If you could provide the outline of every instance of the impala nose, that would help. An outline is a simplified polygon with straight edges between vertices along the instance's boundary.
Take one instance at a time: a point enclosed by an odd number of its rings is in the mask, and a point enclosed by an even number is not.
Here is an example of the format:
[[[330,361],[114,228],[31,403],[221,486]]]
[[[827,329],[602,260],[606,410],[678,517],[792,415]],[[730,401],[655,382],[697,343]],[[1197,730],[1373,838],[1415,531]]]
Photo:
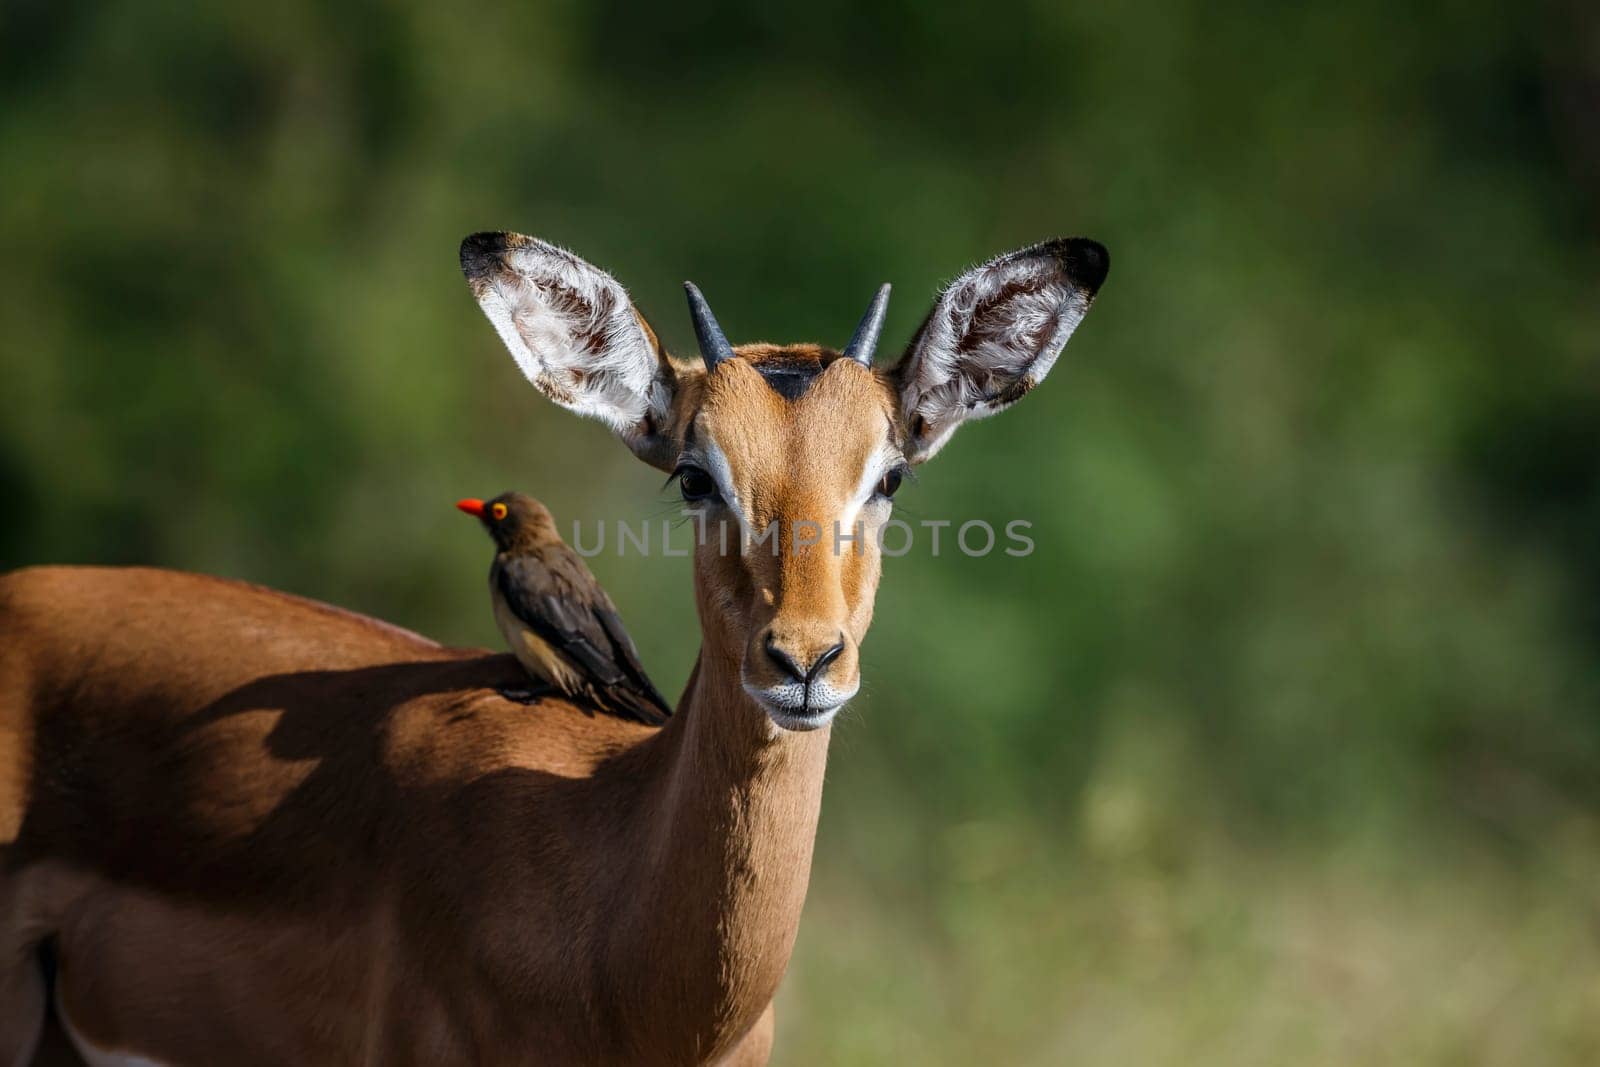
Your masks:
[[[816,656],[808,666],[804,666],[775,642],[773,635],[768,633],[764,645],[767,655],[785,675],[804,685],[813,682],[846,648],[843,638]]]

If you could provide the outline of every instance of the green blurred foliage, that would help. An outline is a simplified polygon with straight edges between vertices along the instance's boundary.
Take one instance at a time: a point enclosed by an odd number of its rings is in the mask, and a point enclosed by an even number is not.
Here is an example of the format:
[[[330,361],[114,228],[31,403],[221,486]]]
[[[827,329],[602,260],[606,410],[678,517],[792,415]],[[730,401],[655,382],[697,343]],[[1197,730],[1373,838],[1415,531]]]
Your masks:
[[[248,578],[369,611],[454,643],[494,643],[483,583],[489,545],[449,502],[517,486],[583,522],[673,515],[658,473],[525,387],[459,280],[455,244],[474,229],[515,228],[565,244],[620,276],[675,351],[693,349],[677,285],[693,276],[735,339],[843,341],[876,283],[896,283],[885,347],[908,338],[938,286],[968,262],[1057,233],[1084,233],[1110,245],[1114,267],[1101,299],[1047,384],[1006,416],[965,430],[900,498],[902,518],[1031,519],[1039,550],[1026,560],[924,553],[889,561],[864,664],[867,689],[837,728],[814,890],[780,1017],[780,1062],[1591,1063],[1600,1055],[1600,949],[1593,924],[1600,867],[1600,129],[1600,20],[1583,4],[1266,3],[673,5],[376,3],[243,5],[9,0],[0,19],[0,562],[153,563]],[[595,560],[665,690],[681,687],[696,649],[686,560],[607,555]]]

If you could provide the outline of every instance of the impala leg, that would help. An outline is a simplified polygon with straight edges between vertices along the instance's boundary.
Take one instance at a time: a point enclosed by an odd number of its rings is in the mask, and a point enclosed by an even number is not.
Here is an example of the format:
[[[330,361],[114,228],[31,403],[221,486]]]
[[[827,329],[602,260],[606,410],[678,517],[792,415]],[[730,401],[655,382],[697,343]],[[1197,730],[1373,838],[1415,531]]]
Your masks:
[[[47,1011],[47,1018],[31,1067],[87,1067],[86,1062],[62,1028],[56,1013]]]
[[[25,1067],[32,1062],[46,1015],[47,996],[39,959],[31,946],[10,946],[0,967],[0,1065],[7,1067]]]

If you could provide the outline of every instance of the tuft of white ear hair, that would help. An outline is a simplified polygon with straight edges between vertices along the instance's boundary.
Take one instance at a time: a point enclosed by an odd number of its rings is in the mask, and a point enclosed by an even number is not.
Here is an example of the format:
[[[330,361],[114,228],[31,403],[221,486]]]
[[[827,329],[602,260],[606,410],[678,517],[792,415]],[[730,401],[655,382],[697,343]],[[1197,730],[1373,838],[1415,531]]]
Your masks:
[[[917,463],[935,454],[962,422],[989,416],[1010,406],[1045,378],[1091,304],[1109,269],[1109,256],[1104,247],[1088,239],[1072,238],[1049,241],[1000,256],[963,273],[944,289],[897,370],[902,415],[908,430],[908,458]]]
[[[602,421],[624,437],[638,434],[647,417],[663,418],[670,404],[670,385],[663,377],[663,359],[647,334],[624,288],[613,277],[564,249],[538,239],[514,233],[481,233],[466,237],[461,246],[461,266],[482,309],[526,378],[551,400],[576,413]]]

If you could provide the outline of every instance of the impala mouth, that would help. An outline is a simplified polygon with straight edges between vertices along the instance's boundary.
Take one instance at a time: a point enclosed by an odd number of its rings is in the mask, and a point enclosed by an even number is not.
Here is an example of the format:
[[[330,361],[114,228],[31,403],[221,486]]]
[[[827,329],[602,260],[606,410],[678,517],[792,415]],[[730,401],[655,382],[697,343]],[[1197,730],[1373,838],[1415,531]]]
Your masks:
[[[793,682],[764,687],[758,687],[746,682],[743,689],[764,709],[775,724],[783,729],[796,732],[810,731],[829,725],[846,702],[854,696],[859,686],[859,682],[844,693],[824,680],[819,679],[808,686]]]

